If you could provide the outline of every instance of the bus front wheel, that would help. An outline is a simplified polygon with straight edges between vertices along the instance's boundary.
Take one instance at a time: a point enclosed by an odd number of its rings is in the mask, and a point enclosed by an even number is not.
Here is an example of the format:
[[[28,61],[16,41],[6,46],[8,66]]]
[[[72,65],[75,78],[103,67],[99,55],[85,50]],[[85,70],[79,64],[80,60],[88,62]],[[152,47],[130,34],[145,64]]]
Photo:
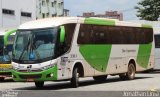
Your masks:
[[[78,68],[74,68],[71,80],[71,83],[72,87],[77,88],[79,85],[79,77]]]
[[[121,74],[119,75],[120,79],[125,80],[133,80],[135,77],[136,69],[133,63],[129,63],[128,68],[128,69],[127,73],[123,74]]]
[[[44,81],[37,81],[36,83],[35,81],[35,86],[38,88],[42,88],[44,85]]]

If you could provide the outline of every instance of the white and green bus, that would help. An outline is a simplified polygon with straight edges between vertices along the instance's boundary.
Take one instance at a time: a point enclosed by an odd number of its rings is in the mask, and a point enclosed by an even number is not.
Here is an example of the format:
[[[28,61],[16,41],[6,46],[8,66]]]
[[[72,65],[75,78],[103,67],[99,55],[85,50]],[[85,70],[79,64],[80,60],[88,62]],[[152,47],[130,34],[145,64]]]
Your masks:
[[[12,70],[11,59],[12,53],[11,55],[12,51],[13,43],[15,35],[15,33],[16,29],[12,29],[8,30],[4,28],[4,30],[3,28],[0,32],[0,81],[5,81],[3,80],[7,77],[11,77],[12,76],[11,71]]]
[[[153,37],[154,39],[153,31],[152,27],[148,25],[137,24],[111,19],[91,18],[73,17],[58,17],[56,18],[52,18],[33,21],[20,25],[16,33],[16,37],[13,48],[12,64],[14,69],[12,73],[14,81],[19,81],[24,82],[28,81],[35,82],[36,87],[40,87],[44,86],[44,81],[57,81],[70,80],[73,87],[78,87],[79,79],[81,77],[93,77],[97,81],[103,81],[107,79],[107,75],[119,75],[121,79],[127,79],[131,80],[135,78],[135,73],[146,70],[154,68],[154,44]]]

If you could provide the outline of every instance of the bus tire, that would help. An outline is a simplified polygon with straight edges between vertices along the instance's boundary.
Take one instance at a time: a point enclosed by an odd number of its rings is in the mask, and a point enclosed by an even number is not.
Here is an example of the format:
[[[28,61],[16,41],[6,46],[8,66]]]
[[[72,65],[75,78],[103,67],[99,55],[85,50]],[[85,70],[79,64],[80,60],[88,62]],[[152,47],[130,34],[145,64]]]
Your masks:
[[[35,86],[38,88],[42,88],[44,85],[44,81],[37,81],[36,83],[35,81]]]
[[[71,85],[73,88],[77,88],[79,85],[79,77],[78,68],[77,67],[73,69],[73,72],[71,80]]]
[[[107,79],[107,75],[102,75],[100,76],[93,76],[93,79],[96,81],[105,81]]]
[[[5,78],[4,77],[0,77],[0,82],[3,82]]]
[[[134,64],[133,63],[129,63],[128,68],[128,72],[127,70],[126,76],[127,80],[133,80],[135,77],[136,69]]]

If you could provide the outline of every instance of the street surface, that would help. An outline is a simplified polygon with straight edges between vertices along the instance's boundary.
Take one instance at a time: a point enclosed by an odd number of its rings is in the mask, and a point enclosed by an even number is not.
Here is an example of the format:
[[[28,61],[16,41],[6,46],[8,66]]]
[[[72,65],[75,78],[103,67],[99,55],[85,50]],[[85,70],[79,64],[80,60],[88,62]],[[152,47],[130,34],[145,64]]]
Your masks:
[[[95,82],[92,77],[85,78],[81,78],[80,81],[80,86],[77,88],[72,88],[69,81],[59,82],[46,82],[44,88],[40,89],[41,90],[59,91],[160,91],[160,72],[154,72],[152,73],[146,73],[136,74],[136,76],[135,80],[127,81],[129,80],[123,81],[119,79],[119,76],[108,76],[108,79],[104,82]],[[0,91],[8,90],[8,89],[21,91],[26,90],[40,90],[36,88],[33,82],[27,83],[29,82],[14,82],[10,79],[9,79],[5,81],[0,83]]]

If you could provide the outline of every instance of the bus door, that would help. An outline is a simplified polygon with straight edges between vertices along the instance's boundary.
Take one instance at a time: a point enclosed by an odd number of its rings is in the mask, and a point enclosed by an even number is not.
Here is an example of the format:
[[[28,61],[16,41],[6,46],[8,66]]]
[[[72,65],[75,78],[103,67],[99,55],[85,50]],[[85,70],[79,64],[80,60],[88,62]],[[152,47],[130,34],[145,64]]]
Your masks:
[[[154,69],[160,69],[160,35],[155,35],[155,65]]]

